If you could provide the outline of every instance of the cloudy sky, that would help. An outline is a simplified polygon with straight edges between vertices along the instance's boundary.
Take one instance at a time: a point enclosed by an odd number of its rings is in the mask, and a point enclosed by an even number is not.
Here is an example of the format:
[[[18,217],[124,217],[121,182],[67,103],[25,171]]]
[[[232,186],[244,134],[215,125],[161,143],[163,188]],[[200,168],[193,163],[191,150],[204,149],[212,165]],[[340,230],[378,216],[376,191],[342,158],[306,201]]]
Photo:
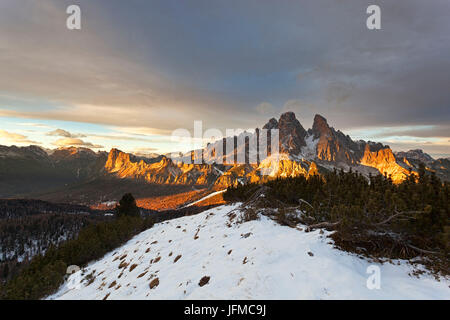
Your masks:
[[[278,1],[248,0],[194,0],[178,1],[126,0],[0,0],[0,145],[39,145],[50,148],[73,145],[105,150],[114,147],[137,153],[173,151],[181,146],[170,141],[171,132],[178,128],[192,129],[194,120],[202,120],[204,128],[252,128],[263,125],[270,117],[278,117],[283,111],[294,111],[305,128],[309,128],[316,113],[323,115],[331,125],[357,139],[381,141],[396,150],[421,148],[436,157],[450,155],[450,1],[446,0],[282,0]],[[366,28],[366,9],[372,3],[382,7],[381,30],[373,31]],[[82,30],[68,30],[66,8],[74,3],[81,7]]]

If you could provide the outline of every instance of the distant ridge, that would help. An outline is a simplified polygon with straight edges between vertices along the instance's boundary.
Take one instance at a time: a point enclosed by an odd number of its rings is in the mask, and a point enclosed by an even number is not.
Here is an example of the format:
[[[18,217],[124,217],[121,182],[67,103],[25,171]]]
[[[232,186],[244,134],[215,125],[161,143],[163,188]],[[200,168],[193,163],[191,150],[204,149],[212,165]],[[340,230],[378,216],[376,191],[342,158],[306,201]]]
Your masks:
[[[132,154],[113,149],[109,152],[95,152],[87,148],[78,148],[74,147],[45,150],[37,146],[21,147],[0,147],[0,198],[4,198],[60,189],[73,185],[79,197],[87,182],[90,189],[94,188],[98,179],[104,181],[101,185],[123,184],[124,179],[144,184],[161,185],[195,186],[220,189],[229,186],[253,182],[260,183],[276,177],[291,177],[302,175],[318,174],[327,170],[340,169],[357,171],[365,175],[385,174],[395,182],[400,182],[410,174],[417,172],[420,162],[425,163],[428,171],[433,172],[443,180],[450,180],[450,159],[434,159],[420,149],[393,153],[389,146],[374,142],[361,140],[355,141],[342,132],[331,127],[325,117],[316,114],[311,128],[306,130],[293,112],[282,113],[279,119],[272,118],[261,128],[269,130],[279,129],[279,153],[258,157],[258,162],[237,164],[231,163],[220,164],[217,149],[226,146],[228,141],[235,146],[232,150],[225,150],[224,155],[231,155],[243,150],[248,153],[249,144],[257,145],[258,135],[261,130],[257,128],[254,133],[243,133],[248,137],[247,144],[238,146],[232,143],[240,137],[228,137],[221,141],[209,144],[203,149],[191,151],[173,159],[166,155],[155,155],[145,156]],[[202,157],[205,163],[195,164],[188,163],[193,155]]]

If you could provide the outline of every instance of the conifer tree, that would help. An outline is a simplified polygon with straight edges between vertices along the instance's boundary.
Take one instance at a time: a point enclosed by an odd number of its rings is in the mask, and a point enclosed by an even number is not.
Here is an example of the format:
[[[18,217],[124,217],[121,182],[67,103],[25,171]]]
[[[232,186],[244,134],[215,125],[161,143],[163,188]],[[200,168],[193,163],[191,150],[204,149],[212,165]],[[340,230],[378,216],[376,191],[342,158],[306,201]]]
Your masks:
[[[139,217],[140,215],[140,211],[136,204],[136,202],[134,198],[131,193],[126,193],[122,198],[119,203],[120,204],[115,207],[117,217],[128,216],[135,217]]]

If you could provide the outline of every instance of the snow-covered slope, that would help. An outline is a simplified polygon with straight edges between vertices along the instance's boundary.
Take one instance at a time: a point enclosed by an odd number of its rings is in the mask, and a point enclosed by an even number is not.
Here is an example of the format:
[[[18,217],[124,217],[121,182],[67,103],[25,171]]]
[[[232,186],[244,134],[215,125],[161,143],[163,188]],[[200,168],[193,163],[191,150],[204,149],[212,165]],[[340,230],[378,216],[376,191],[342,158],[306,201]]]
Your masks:
[[[66,283],[51,299],[151,299],[380,299],[450,299],[449,280],[436,281],[433,277],[424,275],[419,278],[407,275],[414,269],[405,262],[377,264],[381,272],[381,288],[369,290],[366,284],[369,276],[366,272],[371,263],[356,256],[333,248],[331,240],[319,231],[309,232],[279,225],[265,216],[258,220],[238,224],[230,223],[227,214],[237,205],[225,205],[193,216],[189,216],[161,223],[135,237],[126,244],[98,261],[91,264],[85,269],[82,278],[93,272],[95,280],[84,280],[79,289],[70,289]],[[209,277],[209,282],[201,287],[198,282],[204,277]]]

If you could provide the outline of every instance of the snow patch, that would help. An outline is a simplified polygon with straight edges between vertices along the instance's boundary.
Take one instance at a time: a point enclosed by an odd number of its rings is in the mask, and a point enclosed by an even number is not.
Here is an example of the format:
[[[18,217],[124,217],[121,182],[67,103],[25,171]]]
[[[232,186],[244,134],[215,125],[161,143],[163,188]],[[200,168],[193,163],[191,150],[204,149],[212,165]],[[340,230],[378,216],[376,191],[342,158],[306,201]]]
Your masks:
[[[227,190],[225,189],[223,190],[219,190],[221,191],[214,192],[200,199],[185,206],[185,207],[189,207],[196,204],[201,202],[209,198],[213,197],[217,195],[225,192]]]

